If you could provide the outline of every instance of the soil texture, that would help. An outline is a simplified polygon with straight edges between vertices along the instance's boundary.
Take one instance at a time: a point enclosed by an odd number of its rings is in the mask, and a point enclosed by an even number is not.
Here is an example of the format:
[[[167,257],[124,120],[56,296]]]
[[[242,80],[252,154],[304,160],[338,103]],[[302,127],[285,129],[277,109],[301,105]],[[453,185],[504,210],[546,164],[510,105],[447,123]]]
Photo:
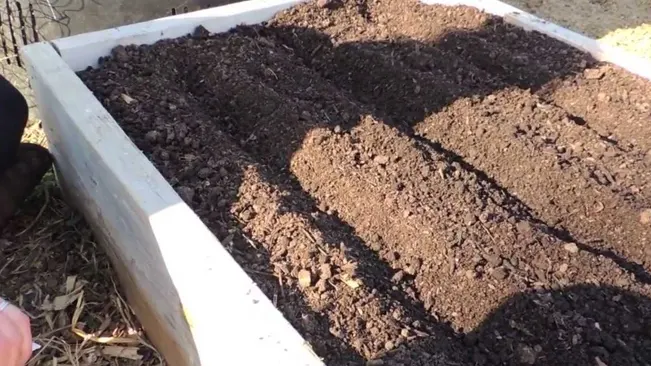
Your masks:
[[[319,0],[288,9],[264,25],[240,27],[214,36],[201,27],[186,37],[145,46],[118,47],[95,68],[78,74],[126,132],[269,297],[329,365],[645,365],[651,363],[651,304],[650,195],[651,135],[645,127],[651,116],[651,84],[540,34],[526,32],[469,7],[426,6],[412,0],[352,1]]]

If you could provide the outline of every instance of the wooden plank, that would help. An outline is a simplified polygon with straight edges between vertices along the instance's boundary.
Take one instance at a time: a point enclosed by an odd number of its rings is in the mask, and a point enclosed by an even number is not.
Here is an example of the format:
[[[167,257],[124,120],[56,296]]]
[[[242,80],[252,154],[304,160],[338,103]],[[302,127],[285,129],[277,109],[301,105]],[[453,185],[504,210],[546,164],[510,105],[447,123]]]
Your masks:
[[[49,44],[40,43],[24,47],[22,54],[26,62],[60,180],[67,195],[93,227],[119,274],[129,300],[152,340],[173,366],[252,365],[290,365],[312,366],[323,365],[305,342],[228,253],[213,235],[123,132],[111,116]]]
[[[542,19],[498,0],[422,0],[427,4],[458,5],[465,5],[477,8],[491,14],[503,17],[505,21],[530,31],[536,31],[540,32],[592,55],[597,60],[611,63],[641,77],[651,80],[651,61],[630,53],[620,48],[614,47],[601,42]]]

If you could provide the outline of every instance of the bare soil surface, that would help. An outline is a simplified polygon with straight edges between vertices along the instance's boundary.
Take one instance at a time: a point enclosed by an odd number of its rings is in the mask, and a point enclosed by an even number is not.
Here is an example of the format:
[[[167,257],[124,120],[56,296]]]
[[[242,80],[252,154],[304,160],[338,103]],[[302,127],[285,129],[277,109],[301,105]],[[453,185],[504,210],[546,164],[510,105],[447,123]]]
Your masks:
[[[116,48],[100,65],[79,74],[117,121],[290,321],[330,365],[566,365],[643,365],[651,363],[651,275],[649,176],[651,137],[645,127],[651,115],[651,84],[539,34],[525,32],[471,8],[432,6],[401,0],[335,2],[320,0],[282,12],[269,23],[212,36],[200,27],[193,35],[148,46]]]

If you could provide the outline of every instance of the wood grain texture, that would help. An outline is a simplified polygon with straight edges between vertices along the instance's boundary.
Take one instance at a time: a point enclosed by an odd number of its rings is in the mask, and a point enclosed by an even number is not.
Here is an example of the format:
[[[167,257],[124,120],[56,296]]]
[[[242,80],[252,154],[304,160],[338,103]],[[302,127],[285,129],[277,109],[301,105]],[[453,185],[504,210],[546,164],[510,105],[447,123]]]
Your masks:
[[[132,143],[105,109],[48,43],[29,45],[22,50],[28,69],[52,152],[56,161],[57,175],[67,196],[90,223],[113,262],[129,300],[152,340],[172,366],[251,364],[316,366],[322,364],[300,336],[239,266],[194,213],[180,198],[148,160]],[[192,319],[192,327],[186,322],[185,314]]]

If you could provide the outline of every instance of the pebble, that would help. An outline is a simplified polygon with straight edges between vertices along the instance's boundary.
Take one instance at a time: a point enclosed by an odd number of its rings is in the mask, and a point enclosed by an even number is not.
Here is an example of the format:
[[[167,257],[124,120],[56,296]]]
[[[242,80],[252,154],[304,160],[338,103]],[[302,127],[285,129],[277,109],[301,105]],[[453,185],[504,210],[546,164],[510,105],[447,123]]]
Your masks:
[[[496,254],[484,254],[484,258],[490,266],[497,267],[500,266],[502,263],[502,259],[500,255]]]
[[[573,243],[572,242],[564,244],[563,248],[568,252],[572,254],[575,254],[579,252],[579,248],[576,243]]]
[[[399,283],[400,282],[404,279],[405,275],[405,272],[401,270],[392,275],[391,282],[395,283]]]
[[[389,158],[386,156],[385,156],[379,155],[381,156],[377,156],[373,159],[375,163],[381,165],[385,165],[389,162]]]
[[[390,351],[395,348],[395,346],[394,342],[390,341],[387,341],[385,344],[385,349],[388,351]]]
[[[145,140],[150,143],[154,143],[158,141],[161,135],[159,131],[153,130],[148,132],[147,132],[145,136]]]
[[[651,224],[651,209],[646,209],[641,212],[639,221],[643,224],[646,225],[647,225]]]
[[[593,68],[595,69],[586,69],[584,72],[584,77],[589,80],[595,80],[600,79],[605,75],[605,71],[601,69],[597,68]]]
[[[323,293],[327,291],[327,284],[326,280],[322,279],[321,279],[317,282],[316,286],[317,290],[319,293]]]
[[[473,214],[471,213],[467,213],[464,218],[464,222],[467,226],[471,226],[472,225],[477,221],[477,217]]]
[[[209,177],[212,173],[212,169],[208,168],[203,168],[198,171],[197,176],[202,179],[205,179]]]
[[[192,188],[186,186],[182,186],[177,188],[177,192],[180,197],[188,204],[190,204],[193,200],[195,192]]]
[[[118,61],[123,63],[129,61],[129,55],[127,51],[126,50],[125,46],[119,45],[112,50],[112,56]]]
[[[517,352],[519,360],[521,363],[529,365],[533,365],[536,363],[536,359],[537,357],[535,352],[531,347],[521,344],[517,346]]]
[[[330,264],[322,264],[320,268],[321,275],[321,279],[326,279],[326,280],[332,277],[332,268]]]
[[[300,270],[298,274],[298,281],[299,285],[303,288],[307,288],[312,285],[312,276],[310,271],[308,270]]]
[[[471,279],[475,279],[477,277],[478,273],[474,270],[466,270],[465,273],[466,278]]]
[[[569,265],[565,263],[564,263],[560,265],[558,271],[559,273],[563,273],[567,272],[567,271],[569,267]]]
[[[533,229],[530,223],[526,221],[520,221],[516,224],[516,228],[521,234],[526,235],[532,232]]]
[[[491,273],[492,277],[498,280],[503,280],[507,278],[508,276],[508,271],[506,268],[502,267],[497,267],[496,269],[495,267]]]
[[[410,275],[415,276],[421,268],[422,262],[419,258],[412,258],[409,262],[408,266],[405,268],[405,272],[409,274]]]

